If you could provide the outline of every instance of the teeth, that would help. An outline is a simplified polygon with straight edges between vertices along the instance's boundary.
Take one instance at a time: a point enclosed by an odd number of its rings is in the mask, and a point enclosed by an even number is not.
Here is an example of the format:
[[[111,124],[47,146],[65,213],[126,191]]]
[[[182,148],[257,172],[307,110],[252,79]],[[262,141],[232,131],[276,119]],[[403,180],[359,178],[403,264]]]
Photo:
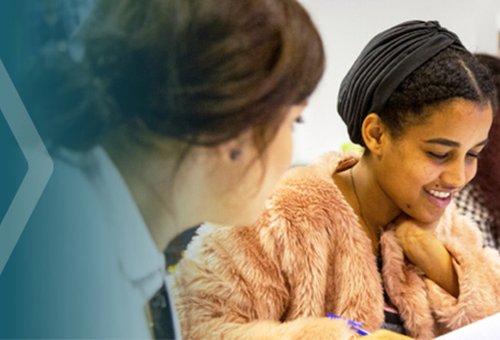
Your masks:
[[[447,198],[452,194],[449,192],[443,192],[430,189],[425,190],[432,195],[438,198],[443,199]]]

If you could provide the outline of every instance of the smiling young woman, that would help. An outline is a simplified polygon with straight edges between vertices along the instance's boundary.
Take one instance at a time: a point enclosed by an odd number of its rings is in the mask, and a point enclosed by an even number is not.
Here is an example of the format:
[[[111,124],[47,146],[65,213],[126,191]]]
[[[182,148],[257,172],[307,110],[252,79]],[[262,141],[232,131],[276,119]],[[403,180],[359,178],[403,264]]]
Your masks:
[[[209,225],[200,229],[200,235],[188,248],[187,256],[178,267],[177,278],[178,288],[177,299],[184,336],[189,339],[207,337],[246,338],[350,339],[355,333],[343,319],[327,319],[326,314],[331,313],[363,323],[363,328],[373,333],[366,338],[403,338],[405,334],[421,339],[430,339],[499,311],[500,257],[496,254],[482,248],[478,231],[454,211],[451,199],[475,174],[478,155],[485,145],[496,104],[494,86],[488,73],[462,44],[456,35],[434,22],[410,21],[395,26],[379,34],[369,42],[344,79],[339,94],[338,111],[346,123],[352,141],[366,147],[362,157],[331,152],[309,166],[290,169],[280,182],[257,223],[239,228],[224,228],[210,232]]]
[[[488,133],[493,117],[491,103],[478,103],[460,98],[454,98],[426,107],[423,113],[426,117],[422,122],[406,125],[404,132],[392,133],[377,113],[372,113],[366,117],[363,126],[363,135],[366,146],[373,156],[367,157],[354,167],[354,176],[359,184],[362,201],[380,203],[380,199],[391,203],[393,212],[389,213],[391,208],[387,206],[387,217],[383,213],[379,206],[368,213],[367,217],[372,223],[365,221],[371,225],[384,225],[402,212],[418,221],[431,224],[439,220],[454,195],[473,178],[476,172],[478,156],[487,141]],[[365,203],[365,210],[371,208],[371,203]]]

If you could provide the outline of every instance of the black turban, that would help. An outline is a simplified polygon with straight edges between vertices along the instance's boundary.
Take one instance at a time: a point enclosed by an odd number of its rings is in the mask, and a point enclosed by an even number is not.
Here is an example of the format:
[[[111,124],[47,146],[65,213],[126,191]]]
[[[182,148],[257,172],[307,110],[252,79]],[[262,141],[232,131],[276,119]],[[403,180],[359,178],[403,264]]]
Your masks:
[[[347,125],[349,136],[354,143],[362,144],[361,126],[364,119],[371,112],[381,113],[388,99],[405,78],[427,61],[444,49],[451,46],[464,50],[465,49],[459,39],[455,34],[440,26],[437,21],[408,21],[395,26],[375,36],[362,51],[341,83],[337,106],[339,114]]]

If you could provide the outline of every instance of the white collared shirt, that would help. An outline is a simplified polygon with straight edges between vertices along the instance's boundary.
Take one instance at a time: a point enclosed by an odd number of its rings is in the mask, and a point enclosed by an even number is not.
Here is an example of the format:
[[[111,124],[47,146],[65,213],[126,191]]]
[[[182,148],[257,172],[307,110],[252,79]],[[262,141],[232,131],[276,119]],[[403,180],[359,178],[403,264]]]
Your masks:
[[[104,281],[105,294],[100,297],[102,301],[101,310],[95,312],[106,321],[108,328],[103,336],[112,336],[132,338],[147,338],[151,335],[144,311],[144,307],[157,290],[164,284],[165,270],[164,256],[157,248],[124,180],[115,166],[102,147],[96,147],[90,151],[82,154],[65,153],[64,157],[69,164],[68,174],[80,183],[86,201],[93,207],[90,221],[100,226],[102,233],[98,229],[91,235],[100,238],[95,240],[102,248],[98,250],[103,256],[102,262],[96,262],[96,270],[95,275],[105,275],[105,278],[99,277],[99,281]]]

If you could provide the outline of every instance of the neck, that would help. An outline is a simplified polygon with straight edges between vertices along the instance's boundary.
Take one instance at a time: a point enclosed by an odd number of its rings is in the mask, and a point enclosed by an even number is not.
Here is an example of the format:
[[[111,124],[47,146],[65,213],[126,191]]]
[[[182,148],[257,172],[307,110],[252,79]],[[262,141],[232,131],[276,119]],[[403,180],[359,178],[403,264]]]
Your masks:
[[[381,231],[401,213],[400,210],[385,193],[381,188],[374,173],[368,157],[364,156],[360,160],[350,171],[353,193],[356,200],[356,209],[359,216],[363,221],[376,250],[378,246]]]
[[[188,204],[178,204],[179,199],[172,199],[176,184],[174,180],[178,171],[179,171],[177,161],[164,156],[167,152],[152,151],[148,148],[142,147],[130,141],[130,138],[121,138],[108,141],[104,144],[105,149],[124,179],[138,207],[152,237],[159,251],[163,252],[171,241],[180,233],[189,227],[200,224],[196,218],[195,201]]]

